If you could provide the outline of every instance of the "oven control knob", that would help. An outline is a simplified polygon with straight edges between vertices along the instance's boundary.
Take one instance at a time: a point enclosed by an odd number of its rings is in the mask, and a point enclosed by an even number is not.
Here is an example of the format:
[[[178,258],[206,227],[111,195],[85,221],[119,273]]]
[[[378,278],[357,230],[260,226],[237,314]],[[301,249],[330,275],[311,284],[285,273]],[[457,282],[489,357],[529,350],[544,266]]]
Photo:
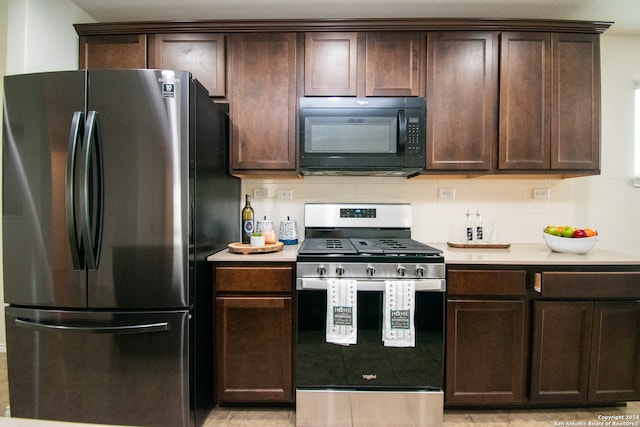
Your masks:
[[[345,271],[345,269],[342,265],[338,265],[335,270],[337,275],[340,276],[344,275]]]
[[[326,266],[324,265],[319,265],[317,268],[317,274],[320,276],[325,276],[327,271]]]
[[[366,268],[367,275],[372,276],[374,276],[376,272],[375,266],[368,264]]]
[[[402,277],[404,277],[406,274],[406,268],[402,265],[398,265],[397,268],[397,274]]]
[[[416,267],[416,275],[419,277],[425,277],[426,273],[426,271],[424,267],[419,265],[417,266]]]

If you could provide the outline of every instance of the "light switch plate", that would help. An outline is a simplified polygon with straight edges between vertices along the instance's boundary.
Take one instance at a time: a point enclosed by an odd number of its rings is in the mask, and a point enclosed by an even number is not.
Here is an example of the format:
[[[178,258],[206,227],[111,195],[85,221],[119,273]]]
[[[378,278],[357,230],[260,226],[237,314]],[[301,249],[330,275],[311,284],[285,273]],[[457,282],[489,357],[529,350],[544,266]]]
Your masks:
[[[438,191],[438,198],[441,199],[455,199],[456,197],[456,189],[454,188],[439,188]]]
[[[550,189],[548,188],[537,188],[533,189],[533,199],[550,199]]]

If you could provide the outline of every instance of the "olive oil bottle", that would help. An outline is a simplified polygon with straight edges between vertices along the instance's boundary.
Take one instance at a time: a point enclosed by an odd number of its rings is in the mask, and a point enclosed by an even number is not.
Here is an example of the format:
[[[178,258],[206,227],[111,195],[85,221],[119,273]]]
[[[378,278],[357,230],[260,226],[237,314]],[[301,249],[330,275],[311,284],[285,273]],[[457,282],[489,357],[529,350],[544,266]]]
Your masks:
[[[254,211],[251,205],[250,197],[247,193],[245,196],[245,205],[242,211],[241,224],[241,228],[242,244],[249,244],[251,235],[254,230]]]

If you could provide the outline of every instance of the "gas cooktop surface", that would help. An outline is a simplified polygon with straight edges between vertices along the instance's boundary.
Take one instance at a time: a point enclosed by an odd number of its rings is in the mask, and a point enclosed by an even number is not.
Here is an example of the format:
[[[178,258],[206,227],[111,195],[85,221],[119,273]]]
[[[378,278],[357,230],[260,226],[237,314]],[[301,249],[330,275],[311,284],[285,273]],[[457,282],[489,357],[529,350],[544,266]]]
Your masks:
[[[443,251],[411,239],[412,211],[410,204],[395,203],[311,203],[305,205],[305,238],[298,251],[298,260],[302,262],[348,262],[377,262],[384,263],[401,261],[405,262],[428,263],[443,262]]]
[[[302,244],[297,255],[352,255],[365,256],[369,255],[410,256],[442,256],[442,251],[412,239],[404,238],[383,238],[307,238]]]

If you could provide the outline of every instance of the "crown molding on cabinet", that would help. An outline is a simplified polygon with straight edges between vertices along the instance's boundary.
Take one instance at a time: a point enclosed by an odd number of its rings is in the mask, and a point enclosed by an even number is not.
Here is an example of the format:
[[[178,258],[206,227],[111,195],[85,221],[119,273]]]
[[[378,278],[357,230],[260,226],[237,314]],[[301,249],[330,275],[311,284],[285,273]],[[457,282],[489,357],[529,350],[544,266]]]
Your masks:
[[[461,30],[518,31],[540,31],[590,33],[602,34],[614,23],[603,21],[551,20],[525,19],[435,18],[415,19],[387,18],[389,19],[336,19],[300,20],[220,20],[116,22],[73,24],[77,34],[81,36],[119,34],[160,33],[177,32],[183,33],[196,32],[261,32],[294,31],[396,31],[400,30],[423,31],[457,31]]]

